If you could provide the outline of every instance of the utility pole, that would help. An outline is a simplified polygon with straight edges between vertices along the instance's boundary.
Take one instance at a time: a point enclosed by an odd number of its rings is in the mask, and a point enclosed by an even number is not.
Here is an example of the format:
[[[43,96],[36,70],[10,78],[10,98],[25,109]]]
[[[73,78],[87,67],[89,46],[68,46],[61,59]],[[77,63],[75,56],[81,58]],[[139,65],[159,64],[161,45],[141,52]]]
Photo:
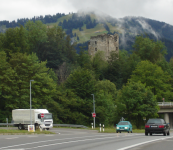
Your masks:
[[[31,82],[35,80],[30,80],[30,123],[32,126],[32,116],[31,111],[32,107],[31,98]]]

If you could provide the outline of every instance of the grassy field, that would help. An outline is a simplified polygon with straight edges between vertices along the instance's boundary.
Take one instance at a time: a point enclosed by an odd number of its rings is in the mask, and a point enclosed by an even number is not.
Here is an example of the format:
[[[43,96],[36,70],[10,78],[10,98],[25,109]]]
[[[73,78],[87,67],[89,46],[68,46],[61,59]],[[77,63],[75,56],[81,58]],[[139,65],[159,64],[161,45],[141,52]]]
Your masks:
[[[43,131],[37,130],[34,132],[29,132],[26,130],[21,130],[7,129],[0,129],[0,134],[11,134],[9,135],[18,134],[55,134],[55,133],[48,131]]]
[[[107,35],[108,31],[104,28],[103,24],[99,23],[100,24],[97,24],[95,28],[90,29],[86,29],[86,25],[85,25],[82,27],[83,31],[79,31],[79,29],[73,29],[73,34],[76,33],[76,34],[79,38],[79,39],[78,43],[82,43],[87,41],[92,37],[90,36],[95,36],[100,35],[106,33]],[[111,32],[115,32],[113,31],[121,33],[122,31],[123,30],[115,26],[113,26],[109,23],[106,24],[108,25]],[[77,41],[77,38],[74,39]]]

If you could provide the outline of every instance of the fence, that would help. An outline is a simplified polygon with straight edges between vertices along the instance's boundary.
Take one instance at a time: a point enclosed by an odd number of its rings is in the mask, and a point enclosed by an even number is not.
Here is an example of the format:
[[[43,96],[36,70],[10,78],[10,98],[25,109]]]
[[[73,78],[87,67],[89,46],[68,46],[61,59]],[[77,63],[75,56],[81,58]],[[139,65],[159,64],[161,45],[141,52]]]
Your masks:
[[[161,106],[173,106],[173,102],[158,102],[158,105]]]

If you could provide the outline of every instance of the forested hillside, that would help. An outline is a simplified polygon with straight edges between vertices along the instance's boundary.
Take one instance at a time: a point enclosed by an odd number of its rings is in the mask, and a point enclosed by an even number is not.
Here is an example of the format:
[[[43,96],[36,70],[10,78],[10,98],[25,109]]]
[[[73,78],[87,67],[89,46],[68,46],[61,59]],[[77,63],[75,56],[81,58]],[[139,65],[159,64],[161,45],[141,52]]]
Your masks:
[[[75,48],[78,54],[80,50],[79,46],[85,46],[85,51],[89,48],[87,43],[91,36],[93,36],[105,33],[111,34],[118,33],[120,37],[120,49],[124,49],[130,52],[135,41],[135,37],[142,34],[147,36],[151,39],[156,40],[154,41],[160,40],[165,43],[167,50],[166,60],[169,61],[173,54],[173,26],[162,22],[141,17],[131,17],[131,16],[118,19],[117,18],[113,18],[105,14],[99,15],[94,12],[81,12],[76,13],[72,13],[67,15],[59,13],[55,15],[35,16],[31,19],[27,18],[18,19],[15,21],[10,22],[5,20],[6,21],[0,21],[0,32],[5,32],[6,28],[16,27],[24,24],[29,20],[34,22],[36,21],[40,21],[50,27],[57,25],[62,27],[66,33],[71,39],[71,43],[78,42]]]
[[[45,108],[53,113],[54,123],[64,123],[89,125],[93,120],[91,114],[93,111],[93,98],[91,94],[95,95],[96,115],[96,126],[100,123],[110,126],[117,123],[121,117],[131,121],[139,129],[143,121],[142,117],[156,117],[158,109],[157,102],[162,101],[162,97],[167,101],[173,101],[173,58],[168,62],[165,57],[167,52],[166,48],[163,42],[159,40],[154,40],[147,36],[139,36],[134,37],[134,43],[131,47],[131,52],[125,49],[120,51],[117,60],[117,53],[112,53],[109,59],[105,61],[103,52],[98,52],[92,59],[82,46],[78,54],[76,52],[75,45],[72,41],[72,37],[66,34],[67,30],[57,25],[63,23],[62,20],[54,24],[45,25],[42,21],[29,21],[23,26],[12,28],[8,28],[5,33],[0,33],[0,118],[0,122],[5,122],[5,118],[11,119],[11,110],[20,108],[25,109],[30,108],[29,103],[29,92],[30,80],[33,79],[32,86],[32,108]],[[103,22],[103,26],[105,30],[109,27],[110,33],[119,32],[111,28]],[[101,24],[94,18],[90,18],[95,27]],[[82,30],[87,25],[83,22]],[[77,24],[76,31],[80,28]],[[95,29],[92,27],[86,30]]]

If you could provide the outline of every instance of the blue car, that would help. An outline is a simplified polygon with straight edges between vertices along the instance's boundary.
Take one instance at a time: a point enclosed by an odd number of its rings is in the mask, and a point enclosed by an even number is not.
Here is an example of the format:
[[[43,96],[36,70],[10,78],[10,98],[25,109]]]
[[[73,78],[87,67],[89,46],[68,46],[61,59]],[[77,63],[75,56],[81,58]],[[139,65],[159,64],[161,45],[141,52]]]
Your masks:
[[[128,121],[121,121],[117,124],[116,129],[117,134],[119,131],[120,133],[123,132],[129,132],[127,133],[131,132],[132,134],[132,124]]]

